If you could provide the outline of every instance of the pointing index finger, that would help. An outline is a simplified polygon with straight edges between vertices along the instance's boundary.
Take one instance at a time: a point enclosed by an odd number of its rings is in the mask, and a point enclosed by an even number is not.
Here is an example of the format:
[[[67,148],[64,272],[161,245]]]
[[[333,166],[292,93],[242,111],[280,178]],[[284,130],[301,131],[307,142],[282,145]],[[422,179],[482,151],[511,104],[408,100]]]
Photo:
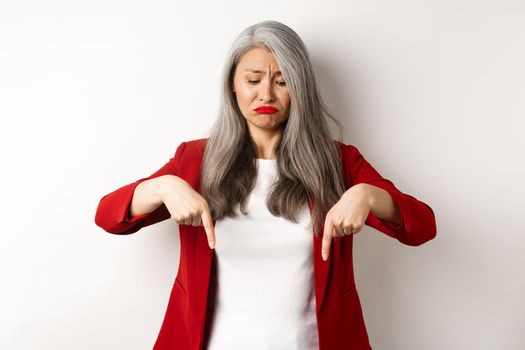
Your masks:
[[[323,260],[325,261],[327,260],[331,242],[332,238],[333,230],[334,228],[329,220],[328,219],[326,223],[325,221],[323,236],[322,243],[322,249],[321,249]]]
[[[211,215],[208,208],[207,209],[206,207],[201,216],[202,221],[207,237],[210,248],[213,249],[215,245],[215,236],[213,223]]]

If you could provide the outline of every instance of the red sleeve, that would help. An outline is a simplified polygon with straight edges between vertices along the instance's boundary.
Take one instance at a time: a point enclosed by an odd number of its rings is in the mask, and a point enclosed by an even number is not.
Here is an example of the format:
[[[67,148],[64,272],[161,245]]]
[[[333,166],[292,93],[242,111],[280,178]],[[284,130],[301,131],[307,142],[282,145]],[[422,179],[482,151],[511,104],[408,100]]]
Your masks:
[[[98,205],[95,216],[95,224],[110,233],[119,234],[131,234],[139,230],[143,227],[168,219],[171,216],[164,203],[152,212],[139,215],[134,217],[130,217],[130,206],[136,186],[143,181],[168,174],[177,175],[179,174],[178,164],[185,147],[185,142],[182,142],[177,148],[174,156],[162,167],[150,176],[138,180],[132,183],[123,186],[114,191],[103,196]]]
[[[371,212],[364,223],[394,238],[407,245],[414,246],[420,245],[434,238],[437,232],[435,217],[433,210],[430,206],[410,195],[404,193],[397,189],[391,181],[382,177],[374,167],[367,161],[356,147],[352,145],[344,145],[346,156],[350,158],[350,168],[351,184],[366,183],[386,190],[391,196],[394,201],[399,207],[402,220],[401,224],[396,224],[384,219],[380,219]]]

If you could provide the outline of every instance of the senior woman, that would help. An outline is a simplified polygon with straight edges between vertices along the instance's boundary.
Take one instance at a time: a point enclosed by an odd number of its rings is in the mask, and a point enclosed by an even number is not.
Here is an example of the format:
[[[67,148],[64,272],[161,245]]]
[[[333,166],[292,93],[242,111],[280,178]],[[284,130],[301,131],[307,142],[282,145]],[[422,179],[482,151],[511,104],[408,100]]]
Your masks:
[[[354,280],[352,257],[353,236],[366,224],[408,245],[418,246],[436,237],[435,214],[427,204],[397,189],[392,182],[382,177],[354,146],[332,139],[327,124],[329,119],[342,129],[340,122],[330,115],[321,99],[307,50],[299,36],[287,26],[275,21],[264,21],[248,27],[234,41],[224,67],[220,111],[208,138],[182,141],[171,160],[153,174],[126,185],[102,197],[95,216],[96,224],[112,234],[131,234],[147,226],[172,217],[179,225],[181,246],[179,267],[160,332],[154,345],[155,350],[295,349],[308,350],[371,349]]]

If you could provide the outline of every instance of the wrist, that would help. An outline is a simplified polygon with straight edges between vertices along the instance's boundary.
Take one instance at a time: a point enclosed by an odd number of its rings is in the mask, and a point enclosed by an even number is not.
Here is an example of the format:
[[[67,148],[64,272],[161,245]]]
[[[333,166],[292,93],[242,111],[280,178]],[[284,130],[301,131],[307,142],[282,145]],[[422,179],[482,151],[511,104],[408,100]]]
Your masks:
[[[162,175],[162,176],[155,178],[154,181],[152,188],[152,192],[154,197],[158,203],[159,205],[164,203],[164,200],[167,192],[169,188],[173,187],[173,180],[174,180],[172,175]]]
[[[363,191],[365,196],[366,196],[366,200],[368,204],[371,209],[375,208],[378,198],[376,195],[377,193],[377,189],[375,186],[363,183],[362,190]]]
[[[376,201],[376,197],[374,195],[374,186],[364,183],[358,183],[347,190],[344,195],[357,195],[361,197],[365,203],[367,203],[370,208],[372,208],[374,204],[375,206]]]

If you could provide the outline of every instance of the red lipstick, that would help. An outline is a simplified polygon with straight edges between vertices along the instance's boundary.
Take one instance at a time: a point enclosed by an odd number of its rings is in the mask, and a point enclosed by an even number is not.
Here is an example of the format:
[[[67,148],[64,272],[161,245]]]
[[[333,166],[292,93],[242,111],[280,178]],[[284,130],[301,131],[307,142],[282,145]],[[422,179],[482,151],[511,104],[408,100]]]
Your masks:
[[[278,109],[275,108],[271,106],[260,106],[253,110],[256,112],[260,114],[272,114],[278,112]]]

